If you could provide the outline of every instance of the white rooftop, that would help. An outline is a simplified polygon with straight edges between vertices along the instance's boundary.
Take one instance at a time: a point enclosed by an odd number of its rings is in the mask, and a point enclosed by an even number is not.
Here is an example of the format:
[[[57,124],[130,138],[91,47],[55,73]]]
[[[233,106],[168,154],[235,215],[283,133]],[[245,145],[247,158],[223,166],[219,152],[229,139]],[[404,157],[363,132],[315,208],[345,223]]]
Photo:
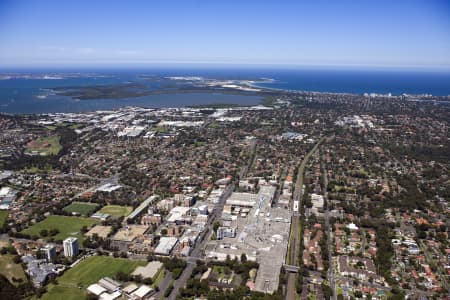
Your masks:
[[[106,289],[96,283],[91,285],[87,288],[88,292],[89,292],[97,296],[98,296],[104,292],[106,292]]]
[[[169,255],[172,250],[178,241],[179,240],[175,237],[161,237],[158,245],[155,249],[155,251],[154,251],[156,254]]]
[[[110,294],[108,293],[102,293],[99,298],[99,300],[114,300],[119,298],[120,296],[121,298],[121,291],[116,291]]]
[[[10,187],[2,187],[0,190],[0,196],[6,196],[8,193],[9,195],[9,193],[11,189]]]
[[[347,228],[351,230],[358,230],[358,227],[353,223],[351,223],[347,225]]]
[[[97,191],[106,192],[111,192],[120,188],[121,188],[121,185],[116,184],[116,185],[111,183],[107,183],[97,188]]]
[[[170,211],[169,216],[167,219],[168,222],[174,222],[178,220],[190,210],[190,209],[191,208],[187,207],[176,206]]]
[[[142,298],[149,294],[149,293],[153,291],[153,289],[148,286],[144,285],[143,285],[137,289],[137,290],[132,293],[132,295],[138,297],[138,298]]]
[[[123,292],[128,293],[126,294],[130,294],[139,288],[138,287],[135,283],[134,283],[132,283],[123,288]]]

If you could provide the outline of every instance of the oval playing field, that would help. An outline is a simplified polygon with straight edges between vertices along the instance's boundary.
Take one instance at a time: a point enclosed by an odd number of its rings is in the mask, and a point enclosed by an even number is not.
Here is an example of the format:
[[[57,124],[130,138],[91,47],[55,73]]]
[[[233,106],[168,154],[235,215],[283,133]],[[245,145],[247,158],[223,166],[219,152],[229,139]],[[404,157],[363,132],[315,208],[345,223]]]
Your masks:
[[[109,205],[105,205],[100,211],[101,213],[108,214],[115,217],[128,216],[133,210],[134,209],[130,206]]]

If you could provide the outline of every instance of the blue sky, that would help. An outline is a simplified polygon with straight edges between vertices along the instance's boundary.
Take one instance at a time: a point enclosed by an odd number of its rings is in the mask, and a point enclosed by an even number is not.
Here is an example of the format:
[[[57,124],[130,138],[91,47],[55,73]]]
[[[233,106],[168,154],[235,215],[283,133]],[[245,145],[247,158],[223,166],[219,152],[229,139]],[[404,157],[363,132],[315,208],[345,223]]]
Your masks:
[[[143,65],[155,63],[190,63],[247,64],[278,65],[400,67],[414,67],[450,69],[450,1],[417,0],[329,1],[250,1],[230,0],[226,1],[162,0],[143,1],[87,0],[68,1],[58,0],[0,0],[0,66],[86,66],[109,65]]]

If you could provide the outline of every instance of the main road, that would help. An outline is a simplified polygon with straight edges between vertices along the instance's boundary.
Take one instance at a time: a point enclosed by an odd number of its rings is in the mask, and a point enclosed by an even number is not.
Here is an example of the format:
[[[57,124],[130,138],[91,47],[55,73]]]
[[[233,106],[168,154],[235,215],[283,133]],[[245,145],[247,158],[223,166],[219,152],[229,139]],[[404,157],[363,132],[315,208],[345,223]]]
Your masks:
[[[219,199],[219,201],[215,206],[211,215],[208,219],[205,230],[202,233],[199,239],[189,257],[186,259],[187,265],[178,279],[175,280],[173,285],[174,289],[167,299],[171,300],[175,300],[178,294],[180,288],[184,287],[189,279],[190,279],[193,271],[196,265],[196,261],[203,258],[203,254],[202,252],[208,239],[209,234],[212,232],[214,222],[220,215],[222,211],[227,198],[230,196],[234,188],[234,184],[229,184],[222,195]]]
[[[330,283],[330,287],[332,291],[332,296],[333,300],[337,300],[336,285],[335,281],[334,264],[332,255],[333,251],[331,232],[329,220],[329,215],[328,194],[327,190],[328,182],[328,173],[324,163],[324,156],[321,157],[321,162],[323,174],[324,192],[324,201],[326,205],[325,210],[325,229],[327,238],[328,260],[329,261],[328,278]]]
[[[291,220],[290,242],[287,260],[286,263],[292,265],[299,265],[300,254],[300,215],[294,213]],[[317,150],[324,139],[325,138],[321,138],[313,148],[310,152],[308,152],[302,161],[299,167],[297,174],[297,178],[294,189],[293,201],[292,206],[296,200],[299,204],[298,206],[300,211],[303,206],[301,202],[302,198],[302,192],[304,176],[304,171],[306,164],[310,158]],[[296,273],[288,273],[286,297],[287,300],[296,300]]]
[[[186,258],[187,265],[178,279],[174,281],[173,286],[174,287],[171,293],[167,299],[171,300],[175,300],[179,292],[179,289],[184,287],[189,279],[190,279],[193,271],[196,265],[196,261],[203,258],[203,254],[202,252],[208,240],[209,234],[212,233],[215,220],[221,215],[227,198],[230,196],[233,191],[235,186],[235,182],[228,185],[220,197],[218,203],[216,203],[206,225],[205,229],[202,233],[199,239],[189,257]],[[239,179],[241,179],[247,176],[248,171],[253,163],[256,150],[257,140],[252,140],[250,146],[250,161],[240,170]]]

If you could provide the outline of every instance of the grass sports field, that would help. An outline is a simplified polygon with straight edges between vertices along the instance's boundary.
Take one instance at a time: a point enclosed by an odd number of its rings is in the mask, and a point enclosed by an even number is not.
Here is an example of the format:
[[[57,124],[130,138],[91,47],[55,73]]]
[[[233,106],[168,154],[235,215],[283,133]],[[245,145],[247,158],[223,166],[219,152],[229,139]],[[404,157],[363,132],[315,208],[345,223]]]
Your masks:
[[[114,217],[118,217],[125,216],[129,215],[133,210],[134,209],[130,206],[109,205],[106,205],[99,211],[102,213],[108,214]]]
[[[39,237],[41,230],[45,229],[49,231],[53,229],[58,229],[59,233],[53,236],[54,240],[63,240],[70,236],[78,237],[80,245],[82,243],[83,237],[80,231],[83,226],[87,226],[88,228],[99,222],[96,220],[91,218],[79,217],[67,216],[51,215],[42,221],[22,231],[21,233],[28,234],[32,236],[35,235]],[[41,237],[47,241],[53,237],[49,235],[46,237]]]
[[[59,153],[59,152],[62,148],[62,146],[59,141],[60,141],[60,137],[56,135],[51,135],[53,136],[43,137],[38,139],[30,142],[27,145],[26,153],[30,153],[37,152],[40,156],[55,155]]]
[[[12,280],[12,278],[21,279],[25,282],[26,281],[26,277],[23,269],[21,265],[19,264],[15,264],[13,261],[13,255],[0,255],[0,273],[4,275],[11,283],[16,284]]]
[[[0,211],[0,227],[2,227],[6,221],[8,215],[8,211]]]
[[[119,271],[129,274],[138,266],[144,266],[148,263],[145,261],[135,261],[119,258],[115,258],[107,256],[92,256],[81,262],[73,268],[65,272],[58,280],[58,285],[49,285],[47,293],[41,298],[45,300],[56,299],[72,300],[79,299],[84,299],[86,294],[86,288],[100,279],[107,276],[112,278]]]
[[[99,205],[94,203],[80,202],[73,202],[69,205],[67,206],[62,210],[72,213],[77,213],[81,215],[87,216],[94,212],[98,206]]]

